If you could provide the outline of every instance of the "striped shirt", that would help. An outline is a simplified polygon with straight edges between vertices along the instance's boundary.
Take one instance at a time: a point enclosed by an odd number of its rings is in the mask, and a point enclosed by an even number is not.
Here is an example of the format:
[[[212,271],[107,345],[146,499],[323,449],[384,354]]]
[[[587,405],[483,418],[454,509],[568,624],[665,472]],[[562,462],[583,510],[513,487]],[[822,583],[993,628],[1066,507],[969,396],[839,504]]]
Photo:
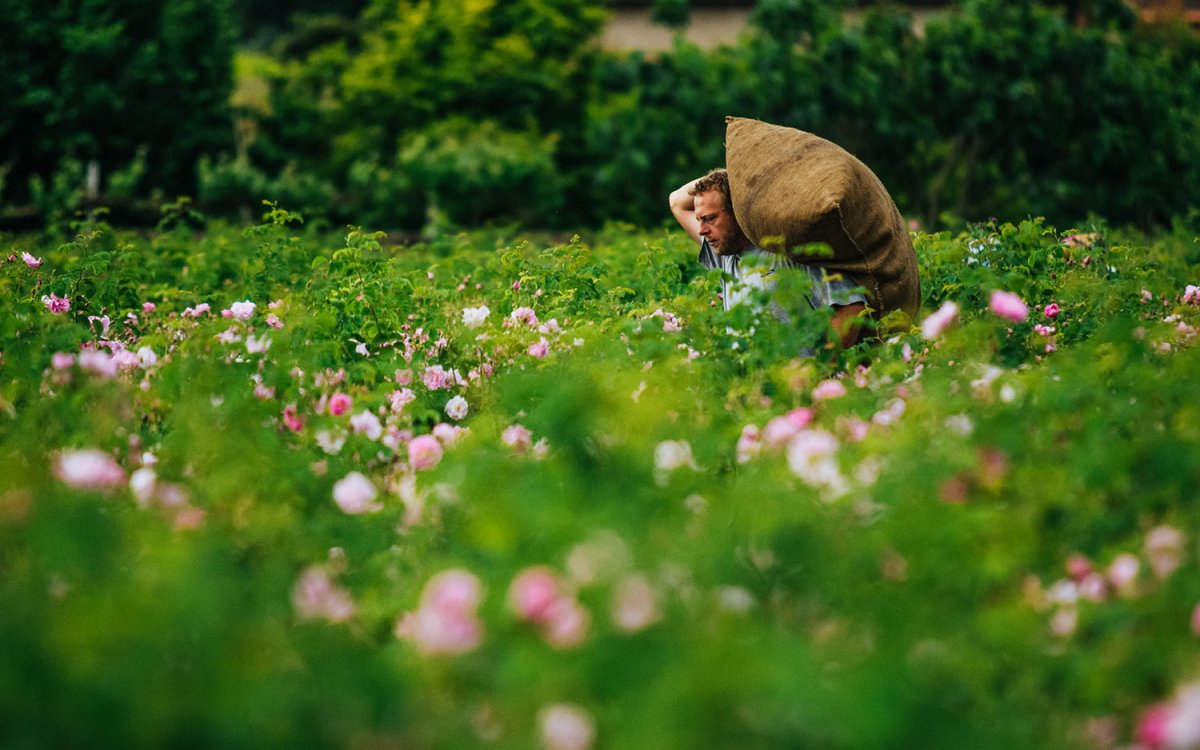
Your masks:
[[[724,273],[722,280],[722,299],[726,311],[743,302],[754,289],[770,291],[774,288],[774,281],[770,278],[778,268],[804,269],[812,282],[805,298],[813,309],[834,305],[848,305],[856,302],[867,303],[865,295],[860,291],[855,291],[859,286],[847,277],[828,273],[824,268],[799,262],[785,256],[766,252],[756,247],[752,247],[735,255],[719,255],[713,252],[706,239],[702,239],[698,261],[707,269],[721,269]]]

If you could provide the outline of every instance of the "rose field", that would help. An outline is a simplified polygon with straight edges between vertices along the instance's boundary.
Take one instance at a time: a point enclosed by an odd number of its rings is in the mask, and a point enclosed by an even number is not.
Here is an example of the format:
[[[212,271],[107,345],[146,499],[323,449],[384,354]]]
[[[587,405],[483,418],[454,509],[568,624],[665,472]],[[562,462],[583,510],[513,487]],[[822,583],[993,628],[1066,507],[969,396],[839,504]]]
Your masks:
[[[41,235],[6,235],[0,284],[0,745],[6,748],[655,748],[1200,748],[1200,346],[1200,239],[1185,221],[1149,237],[1102,224],[1057,229],[1040,220],[963,225],[956,231],[915,235],[925,303],[910,329],[842,352],[827,343],[829,312],[806,309],[798,274],[722,310],[719,272],[705,272],[683,233],[618,226],[571,238],[492,228],[402,245],[379,232],[313,227],[270,203],[259,225],[194,227],[181,203],[154,233],[113,230],[98,216],[76,224],[67,243]]]

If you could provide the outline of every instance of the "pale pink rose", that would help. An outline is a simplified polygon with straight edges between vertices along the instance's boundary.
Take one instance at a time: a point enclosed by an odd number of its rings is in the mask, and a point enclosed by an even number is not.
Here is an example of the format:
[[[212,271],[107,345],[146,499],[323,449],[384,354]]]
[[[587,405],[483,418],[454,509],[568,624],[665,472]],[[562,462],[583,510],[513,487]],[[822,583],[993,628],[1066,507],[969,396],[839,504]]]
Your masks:
[[[452,373],[445,371],[443,367],[439,365],[434,365],[427,368],[422,374],[422,380],[428,390],[432,391],[451,388],[454,384],[454,379]]]
[[[658,594],[643,575],[631,575],[619,583],[614,591],[612,605],[612,620],[617,629],[627,633],[636,633],[657,622],[661,619]]]
[[[1145,543],[1145,550],[1152,570],[1158,579],[1163,579],[1172,573],[1181,565],[1184,552],[1185,538],[1181,531],[1173,527],[1162,525],[1151,530],[1147,536]]]
[[[292,604],[301,619],[323,619],[333,623],[346,622],[354,616],[355,605],[348,592],[334,584],[324,568],[317,566],[311,566],[303,571],[295,583],[292,592]]]
[[[90,326],[94,332],[94,325],[96,322],[100,322],[102,326],[100,334],[101,337],[106,337],[111,326],[111,318],[107,315],[100,316],[90,315],[86,317]]]
[[[514,424],[504,430],[501,437],[502,443],[513,450],[518,453],[524,453],[531,447],[532,441],[532,432],[520,424]]]
[[[837,425],[844,434],[847,441],[854,442],[863,442],[869,433],[870,423],[858,417],[849,417],[847,418],[839,418]]]
[[[1183,296],[1182,301],[1185,304],[1200,305],[1200,287],[1193,285],[1187,285]]]
[[[1053,635],[1064,638],[1071,636],[1077,630],[1078,622],[1078,610],[1074,607],[1064,607],[1057,610],[1052,617],[1050,623],[1050,630]]]
[[[199,317],[211,311],[209,303],[201,303],[193,307],[186,307],[182,314],[183,317]]]
[[[451,569],[439,573],[429,580],[423,589],[417,612],[407,613],[396,626],[396,636],[411,640],[420,652],[427,655],[456,654],[474,650],[483,640],[483,625],[476,615],[476,611],[483,598],[483,588],[478,578],[468,571],[460,569]]]
[[[143,346],[138,349],[136,353],[140,367],[144,369],[148,369],[158,364],[158,356],[152,348],[147,346]]]
[[[154,498],[157,485],[157,474],[151,467],[143,466],[132,473],[129,480],[130,490],[141,507],[147,507]]]
[[[998,316],[1015,323],[1023,322],[1028,316],[1028,308],[1018,295],[1005,291],[995,290],[991,295],[989,302],[989,309]]]
[[[328,406],[330,414],[334,416],[340,416],[346,413],[352,408],[353,402],[351,397],[344,393],[339,392],[332,395],[329,399]]]
[[[536,358],[544,358],[548,353],[548,343],[545,337],[541,337],[538,342],[533,343],[528,348],[528,354]]]
[[[465,398],[460,395],[450,399],[445,406],[445,412],[451,419],[460,420],[467,416],[469,409],[469,404]]]
[[[594,721],[586,710],[574,704],[554,704],[545,707],[538,713],[538,723],[542,744],[545,750],[590,750],[594,744],[596,733]]]
[[[282,328],[284,325],[275,313],[269,313],[265,321],[268,326],[278,329]]]
[[[59,455],[55,463],[54,472],[59,480],[70,486],[81,489],[106,489],[126,484],[126,473],[108,453],[95,449],[78,449],[66,451]]]
[[[1056,331],[1055,327],[1041,324],[1035,324],[1033,328],[1035,332],[1044,337],[1052,337]]]
[[[140,360],[136,354],[128,350],[121,350],[112,355],[112,363],[117,369],[122,370],[137,369],[140,365]]]
[[[413,377],[412,369],[397,369],[394,373],[394,380],[396,384],[403,387],[411,384]]]
[[[751,458],[760,452],[762,444],[761,434],[759,428],[754,425],[745,425],[742,430],[736,445],[736,451],[737,463],[742,464],[747,463]]]
[[[1172,710],[1166,724],[1166,733],[1169,747],[1173,749],[1197,750],[1200,746],[1200,682],[1182,686],[1177,690],[1172,702]]]
[[[29,268],[38,268],[43,264],[44,260],[42,259],[36,258],[28,252],[22,252],[22,260]]]
[[[538,326],[537,329],[540,333],[561,333],[561,328],[557,320],[553,318]]]
[[[1081,597],[1093,602],[1103,602],[1107,597],[1108,593],[1105,578],[1098,573],[1091,573],[1083,577],[1079,582],[1079,590]]]
[[[533,309],[529,307],[519,307],[510,312],[510,319],[515,322],[520,322],[532,327],[538,325],[538,319]]]
[[[846,396],[847,390],[844,385],[840,380],[832,379],[828,379],[819,384],[812,392],[812,398],[817,401],[834,399]]]
[[[351,515],[359,515],[378,511],[382,509],[382,505],[376,502],[378,491],[372,482],[365,475],[353,470],[342,479],[335,483],[333,490],[333,500],[344,513]]]
[[[378,416],[369,410],[364,410],[351,417],[349,421],[352,432],[365,435],[369,440],[378,440],[383,432],[383,426]]]
[[[445,446],[451,445],[458,441],[467,430],[466,428],[442,422],[433,427],[431,433],[436,438]]]
[[[52,369],[61,370],[69,368],[75,363],[75,356],[70,354],[60,352],[56,352],[52,355],[51,362]]]
[[[938,310],[927,317],[922,323],[922,337],[927,340],[933,340],[938,338],[957,320],[960,310],[959,306],[954,301],[945,301]]]
[[[1115,590],[1121,593],[1131,593],[1136,582],[1140,567],[1140,562],[1134,554],[1124,553],[1115,557],[1106,570],[1109,582]]]
[[[762,444],[766,449],[774,451],[783,449],[794,435],[800,432],[803,427],[797,424],[796,420],[790,419],[785,415],[774,417],[768,421],[762,432]]]
[[[253,354],[264,353],[269,350],[272,343],[269,337],[263,337],[247,336],[245,343],[247,352]]]
[[[256,304],[246,299],[246,301],[236,302],[230,306],[230,312],[236,320],[246,321],[252,318],[256,308]]]
[[[1044,307],[1043,312],[1046,317],[1053,318],[1059,315],[1061,311],[1060,306],[1056,303],[1050,303]]]
[[[561,586],[558,576],[546,566],[536,566],[523,569],[513,580],[508,591],[508,600],[511,607],[520,619],[531,622],[542,623],[548,620],[556,603],[561,595]]]
[[[540,623],[539,630],[544,640],[553,648],[563,650],[576,648],[586,639],[591,623],[590,613],[574,597],[559,597],[552,605],[547,617]]]
[[[111,356],[106,352],[94,350],[82,351],[78,358],[79,366],[83,369],[105,378],[113,378],[117,372],[117,368]]]
[[[397,413],[401,412],[406,405],[416,399],[416,394],[410,389],[406,387],[392,393],[388,396],[392,411]]]
[[[699,470],[693,457],[690,443],[686,440],[667,440],[661,442],[656,446],[654,456],[655,466],[658,470],[666,472],[673,471],[680,468],[687,467]]]
[[[64,297],[59,297],[52,293],[48,296],[43,296],[41,300],[51,314],[61,314],[70,310],[70,302],[68,298]]]
[[[435,436],[426,434],[415,437],[408,444],[409,461],[413,470],[420,471],[431,469],[437,466],[443,456],[442,445]]]
[[[155,303],[151,302],[144,302],[142,308],[144,314],[148,314],[152,312],[156,309]]]
[[[1143,289],[1141,291],[1141,301],[1144,303],[1150,303],[1153,299],[1153,294],[1149,290]]]

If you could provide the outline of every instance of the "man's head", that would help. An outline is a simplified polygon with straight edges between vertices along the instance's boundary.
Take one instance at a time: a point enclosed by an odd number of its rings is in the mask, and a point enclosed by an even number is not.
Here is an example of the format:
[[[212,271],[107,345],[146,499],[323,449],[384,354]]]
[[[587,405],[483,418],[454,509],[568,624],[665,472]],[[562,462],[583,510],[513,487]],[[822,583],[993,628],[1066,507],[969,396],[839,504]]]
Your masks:
[[[699,234],[707,240],[714,252],[723,255],[734,255],[750,247],[751,243],[742,230],[735,217],[730,195],[728,175],[725,169],[716,169],[697,181],[689,191],[694,200],[695,217],[699,223]]]

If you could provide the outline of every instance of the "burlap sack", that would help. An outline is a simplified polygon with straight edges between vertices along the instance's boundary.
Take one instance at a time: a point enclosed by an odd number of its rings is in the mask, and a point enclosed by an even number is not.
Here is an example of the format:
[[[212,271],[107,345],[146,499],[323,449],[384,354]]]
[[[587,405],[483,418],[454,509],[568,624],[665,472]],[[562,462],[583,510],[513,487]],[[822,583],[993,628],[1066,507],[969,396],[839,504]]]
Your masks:
[[[881,319],[894,311],[902,311],[907,318],[892,321],[891,329],[908,327],[921,304],[916,255],[903,218],[881,181],[865,164],[837,145],[807,132],[745,118],[727,117],[726,162],[735,217],[748,238],[763,249],[791,254],[799,260],[843,274],[865,289],[876,318]],[[795,249],[814,243],[825,243],[832,249],[832,257],[797,256]]]

